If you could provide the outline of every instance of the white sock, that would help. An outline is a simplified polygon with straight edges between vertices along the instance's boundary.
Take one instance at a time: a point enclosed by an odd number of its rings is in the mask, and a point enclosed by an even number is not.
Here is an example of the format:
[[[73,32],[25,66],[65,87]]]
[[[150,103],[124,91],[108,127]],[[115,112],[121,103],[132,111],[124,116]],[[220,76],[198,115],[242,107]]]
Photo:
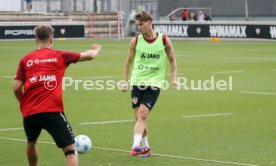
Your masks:
[[[137,147],[135,146],[140,146],[140,143],[142,138],[142,134],[138,134],[134,133],[134,140],[132,148]]]
[[[149,146],[148,137],[146,136],[142,138],[142,142],[145,148],[146,147],[151,147]]]

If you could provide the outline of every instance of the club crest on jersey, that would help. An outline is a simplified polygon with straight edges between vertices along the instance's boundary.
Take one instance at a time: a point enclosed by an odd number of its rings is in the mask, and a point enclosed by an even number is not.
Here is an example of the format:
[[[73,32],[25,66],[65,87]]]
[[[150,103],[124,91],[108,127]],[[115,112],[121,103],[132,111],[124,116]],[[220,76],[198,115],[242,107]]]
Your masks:
[[[135,104],[137,104],[138,100],[138,98],[137,97],[133,97],[132,99],[132,103]]]

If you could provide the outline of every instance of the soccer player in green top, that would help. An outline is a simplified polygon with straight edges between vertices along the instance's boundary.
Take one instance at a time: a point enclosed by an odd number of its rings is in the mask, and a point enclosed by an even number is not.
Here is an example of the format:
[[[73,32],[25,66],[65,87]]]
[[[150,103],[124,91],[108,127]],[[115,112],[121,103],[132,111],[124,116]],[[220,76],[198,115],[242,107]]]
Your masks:
[[[160,33],[154,31],[152,23],[152,18],[147,12],[141,12],[135,16],[137,26],[141,34],[131,40],[127,58],[125,65],[124,76],[125,81],[122,86],[122,91],[125,92],[128,90],[128,83],[131,67],[132,66],[131,80],[130,81],[131,88],[132,106],[135,112],[136,122],[134,129],[134,142],[130,153],[134,156],[139,155],[142,157],[148,157],[152,155],[148,141],[148,131],[146,125],[147,118],[157,99],[164,84],[166,63],[166,57],[168,58],[171,65],[171,83],[175,87],[179,85],[176,79],[177,67],[173,48],[171,42],[168,37]],[[139,146],[142,141],[143,146]]]

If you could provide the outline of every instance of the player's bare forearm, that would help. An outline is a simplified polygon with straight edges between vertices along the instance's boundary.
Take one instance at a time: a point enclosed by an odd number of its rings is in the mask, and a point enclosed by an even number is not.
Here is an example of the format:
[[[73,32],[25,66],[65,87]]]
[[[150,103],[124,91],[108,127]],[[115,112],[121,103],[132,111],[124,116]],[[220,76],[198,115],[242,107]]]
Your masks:
[[[177,79],[177,66],[175,58],[174,59],[171,63],[171,76],[172,82],[176,81]]]
[[[174,54],[174,50],[172,46],[170,41],[169,40],[166,48],[166,52],[171,65],[171,76],[172,82],[176,81],[177,77],[177,66],[176,59]]]
[[[23,94],[22,90],[20,91],[14,91],[15,96],[18,101],[19,103],[21,99]]]
[[[131,69],[133,58],[133,51],[130,49],[129,48],[128,56],[125,63],[124,74],[124,79],[127,83],[129,79],[130,68]]]
[[[129,58],[129,55],[125,63],[124,74],[124,83],[122,85],[122,89],[120,89],[124,92],[126,92],[128,89],[128,85],[129,75],[130,69],[132,62]]]
[[[129,76],[130,66],[131,66],[129,62],[126,61],[125,65],[124,74],[124,81],[128,82],[129,78]]]
[[[128,51],[128,55],[125,63],[124,78],[125,81],[128,81],[129,77],[130,71],[132,64],[135,53],[135,38],[133,38],[130,43],[129,49]]]
[[[14,83],[13,88],[14,94],[17,100],[20,102],[21,98],[22,98],[23,92],[22,88],[23,82],[18,80],[15,80]]]
[[[128,87],[128,82],[131,68],[133,60],[135,53],[135,38],[133,38],[130,43],[129,49],[128,51],[128,55],[125,63],[124,74],[124,79],[125,83],[122,86],[122,91],[125,92],[127,91]]]
[[[85,61],[94,59],[98,54],[101,50],[101,45],[95,44],[94,43],[91,47],[91,49],[80,53],[80,57],[79,61]]]

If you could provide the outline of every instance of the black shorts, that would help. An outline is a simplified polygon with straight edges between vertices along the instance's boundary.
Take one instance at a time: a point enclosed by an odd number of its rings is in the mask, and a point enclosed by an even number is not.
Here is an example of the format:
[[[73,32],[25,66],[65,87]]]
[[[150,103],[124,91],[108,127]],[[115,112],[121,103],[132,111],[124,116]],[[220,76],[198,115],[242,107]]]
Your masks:
[[[71,128],[65,117],[64,113],[58,112],[50,112],[48,113],[41,113],[33,115],[26,117],[24,117],[23,121],[25,133],[27,137],[28,142],[36,141],[38,138],[40,134],[42,129],[45,129],[53,138],[58,147],[62,148],[75,143],[74,136]]]
[[[141,103],[151,110],[153,108],[159,96],[160,92],[160,88],[147,86],[132,86],[131,89],[132,107],[133,108],[139,107]]]

